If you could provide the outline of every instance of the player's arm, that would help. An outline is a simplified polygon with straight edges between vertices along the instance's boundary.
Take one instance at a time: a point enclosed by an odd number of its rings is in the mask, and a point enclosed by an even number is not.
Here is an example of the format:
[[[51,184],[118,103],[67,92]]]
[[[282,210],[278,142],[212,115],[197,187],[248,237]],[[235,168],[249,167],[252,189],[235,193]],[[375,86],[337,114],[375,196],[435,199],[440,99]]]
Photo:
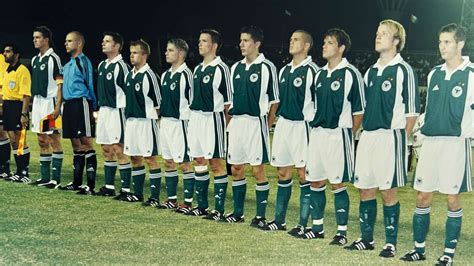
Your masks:
[[[363,116],[365,109],[365,91],[364,80],[360,72],[355,69],[350,69],[346,71],[347,78],[352,80],[351,84],[352,83],[348,98],[351,104],[351,108],[353,119],[352,117],[353,123],[352,131],[354,135],[361,125],[363,120]]]
[[[150,70],[151,71],[147,71],[147,75],[145,76],[149,87],[148,93],[148,97],[152,98],[154,108],[156,112],[158,118],[158,120],[160,116],[161,96],[161,91],[160,86],[161,82],[160,81],[160,77],[154,72]],[[145,79],[144,82],[145,84]]]
[[[262,67],[262,75],[268,75],[267,92],[269,99],[270,107],[268,111],[268,128],[271,128],[275,120],[277,109],[278,111],[279,99],[279,95],[278,76],[276,67],[272,64],[265,65],[265,63]]]
[[[220,77],[219,85],[218,89],[221,94],[223,95],[224,99],[224,112],[226,123],[227,124],[229,123],[231,118],[229,114],[229,108],[232,102],[233,96],[231,89],[230,72],[230,71],[227,65],[222,65],[216,69],[216,77]]]
[[[63,76],[63,72],[61,63],[59,57],[56,55],[54,55],[49,59],[52,60],[53,68],[53,76],[58,88],[57,89],[57,96],[55,108],[52,114],[53,118],[54,119],[55,119],[59,116],[62,102],[63,98],[62,96]]]
[[[397,79],[400,80],[400,76],[403,81],[402,85],[403,87],[402,94],[403,102],[405,106],[406,125],[405,130],[407,136],[410,135],[420,111],[420,99],[418,87],[418,83],[416,74],[410,66],[404,67],[399,68],[397,72]]]

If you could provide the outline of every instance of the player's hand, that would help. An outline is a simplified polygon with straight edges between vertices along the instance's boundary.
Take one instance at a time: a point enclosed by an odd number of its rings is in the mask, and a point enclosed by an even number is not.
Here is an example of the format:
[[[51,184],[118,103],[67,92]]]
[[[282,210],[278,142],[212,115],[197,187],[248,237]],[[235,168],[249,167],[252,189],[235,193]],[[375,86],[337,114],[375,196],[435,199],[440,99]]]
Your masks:
[[[94,111],[93,114],[93,118],[94,116],[95,121],[97,121],[99,117],[99,112],[98,111]]]
[[[26,128],[28,127],[29,119],[27,116],[21,116],[20,122],[21,121],[22,128]]]
[[[52,113],[52,117],[55,121],[56,120],[60,113],[60,109],[59,108],[55,108],[55,109]]]

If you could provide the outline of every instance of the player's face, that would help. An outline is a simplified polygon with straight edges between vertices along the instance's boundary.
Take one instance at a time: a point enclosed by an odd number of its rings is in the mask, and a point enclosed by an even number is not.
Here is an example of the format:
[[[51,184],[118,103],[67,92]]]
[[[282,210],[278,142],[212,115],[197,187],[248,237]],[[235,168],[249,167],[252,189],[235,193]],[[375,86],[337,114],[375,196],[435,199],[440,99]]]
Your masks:
[[[454,37],[455,33],[451,32],[444,32],[439,35],[439,49],[441,57],[446,61],[460,56],[463,46],[464,42],[456,42],[455,38]]]
[[[79,44],[79,40],[75,34],[71,33],[70,33],[66,35],[65,46],[67,53],[69,53],[71,54],[78,50]]]
[[[103,37],[102,44],[102,52],[106,54],[113,52],[118,51],[118,44],[114,42],[112,36],[106,35]]]
[[[394,48],[396,49],[396,45],[398,44],[398,40],[394,38],[394,30],[390,27],[386,25],[382,24],[381,26],[380,24],[376,33],[375,46],[375,50],[379,53],[383,52],[388,51]]]
[[[336,39],[334,36],[326,36],[323,43],[322,52],[322,57],[327,60],[328,60],[335,57],[340,55],[340,48]]]
[[[206,33],[201,33],[203,34],[200,34],[198,47],[199,49],[199,53],[202,57],[203,56],[210,54],[212,51],[213,43],[210,35]]]
[[[244,56],[255,55],[257,52],[258,54],[258,46],[256,42],[252,39],[250,34],[246,33],[241,33],[240,38],[240,42],[239,47],[240,45],[241,54]]]
[[[143,52],[140,46],[130,46],[130,61],[133,66],[145,64],[147,56]]]
[[[170,64],[172,64],[178,61],[179,57],[179,51],[174,44],[170,43],[168,43],[167,46],[166,53],[165,51],[166,62]]]
[[[293,33],[290,39],[289,52],[291,55],[295,56],[295,55],[303,53],[305,50],[306,43],[304,38],[303,33],[297,32],[295,33]]]
[[[46,47],[48,44],[48,40],[45,38],[44,38],[42,33],[40,32],[34,32],[33,35],[33,43],[35,48],[38,49]]]
[[[4,48],[3,54],[5,58],[5,62],[10,64],[14,62],[15,59],[14,58],[15,56],[13,52],[13,48],[9,46],[8,46]]]

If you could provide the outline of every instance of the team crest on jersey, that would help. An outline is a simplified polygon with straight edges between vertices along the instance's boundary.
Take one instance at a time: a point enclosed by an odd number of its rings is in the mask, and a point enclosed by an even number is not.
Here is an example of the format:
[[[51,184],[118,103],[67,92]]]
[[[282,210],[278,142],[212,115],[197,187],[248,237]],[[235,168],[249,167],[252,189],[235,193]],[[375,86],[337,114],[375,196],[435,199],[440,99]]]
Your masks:
[[[138,91],[140,90],[140,83],[136,83],[138,84],[135,84],[135,90]]]
[[[111,75],[113,74],[109,72],[108,74],[107,72],[106,78],[107,80],[111,80],[113,75]]]
[[[330,86],[332,91],[337,91],[340,87],[340,83],[337,79],[335,82],[334,80],[331,84],[331,86]]]
[[[293,81],[293,85],[296,87],[300,87],[301,86],[303,81],[302,80],[300,77],[298,77]]]
[[[40,70],[44,70],[46,66],[47,65],[43,64],[40,66]]]
[[[390,91],[389,90],[391,89],[392,85],[390,81],[388,80],[386,80],[382,83],[381,88],[384,92]]]
[[[208,75],[207,75],[203,78],[203,82],[207,84],[210,80],[210,76]]]
[[[461,86],[456,86],[452,89],[452,93],[451,91],[453,97],[457,98],[461,96],[463,92],[463,90]]]
[[[16,85],[16,82],[14,81],[10,81],[9,83],[9,87],[10,89],[14,89]]]
[[[176,83],[172,83],[170,86],[170,89],[173,90],[176,88]]]
[[[256,82],[258,79],[258,74],[254,73],[250,76],[250,81],[252,82]]]

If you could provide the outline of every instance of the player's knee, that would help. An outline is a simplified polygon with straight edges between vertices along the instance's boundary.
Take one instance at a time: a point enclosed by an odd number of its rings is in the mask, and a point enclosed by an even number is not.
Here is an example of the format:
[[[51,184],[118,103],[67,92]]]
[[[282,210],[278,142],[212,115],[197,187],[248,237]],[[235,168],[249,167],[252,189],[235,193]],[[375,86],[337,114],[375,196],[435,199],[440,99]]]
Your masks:
[[[46,136],[48,135],[40,134],[38,136],[38,143],[40,147],[42,150],[47,149],[49,148],[49,144],[50,144],[48,137]]]
[[[181,162],[180,167],[183,173],[191,172],[192,170],[192,164],[189,162],[184,162],[186,163],[182,163]]]
[[[155,169],[159,168],[159,165],[156,159],[156,157],[152,156],[148,157],[145,157],[144,159],[147,164],[148,165],[150,169]]]
[[[176,167],[174,161],[172,160],[166,160],[164,161],[165,169],[168,171],[175,170]]]
[[[142,165],[143,159],[141,156],[132,156],[131,158],[131,162],[133,167],[141,166]]]
[[[214,172],[212,173],[217,173],[222,171],[223,169],[223,168],[222,164],[220,160],[219,160],[214,159],[210,160],[210,164],[211,170]]]
[[[381,191],[383,201],[385,205],[390,206],[397,203],[398,202],[397,197],[397,192],[396,188],[392,188],[390,189]]]
[[[114,159],[114,153],[112,147],[109,145],[102,145],[102,147],[103,155],[105,160],[109,161]]]
[[[447,199],[448,209],[451,211],[455,211],[461,209],[459,194],[457,195],[448,195]]]
[[[424,192],[418,192],[417,194],[416,203],[417,207],[425,208],[430,206],[431,204],[432,197],[432,193]]]
[[[290,170],[286,167],[279,167],[277,171],[278,172],[278,176],[279,180],[287,180],[291,179],[291,170]]]
[[[311,187],[316,188],[320,188],[324,186],[325,185],[325,181],[313,181],[315,182],[311,182]]]
[[[234,178],[235,180],[235,178],[240,179],[243,177],[244,170],[244,166],[242,165],[232,165],[231,167],[231,171]]]

